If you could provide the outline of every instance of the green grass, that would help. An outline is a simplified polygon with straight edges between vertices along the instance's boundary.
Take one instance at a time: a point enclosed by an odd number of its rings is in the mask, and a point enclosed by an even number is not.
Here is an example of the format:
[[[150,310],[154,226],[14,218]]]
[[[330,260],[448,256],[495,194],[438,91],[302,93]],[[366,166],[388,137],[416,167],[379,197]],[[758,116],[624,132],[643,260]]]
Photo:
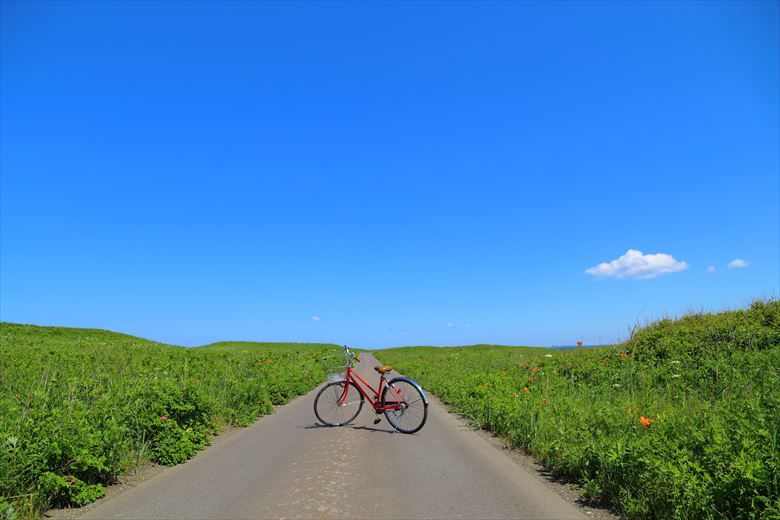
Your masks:
[[[677,320],[663,320],[637,331],[633,339],[618,346],[560,351],[525,347],[479,346],[451,348],[419,347],[379,351],[376,355],[412,377],[473,422],[506,438],[512,445],[533,454],[558,475],[579,482],[588,498],[605,502],[629,518],[780,518],[780,302],[755,302],[749,309],[726,313],[693,315]],[[170,465],[189,459],[223,425],[245,425],[323,380],[319,357],[339,352],[337,345],[227,342],[189,349],[101,330],[2,324],[0,333],[0,520],[11,515],[30,519],[52,505],[82,505],[99,498],[116,478],[147,459]]]
[[[780,301],[756,302],[749,309],[725,313],[691,315],[678,320],[662,320],[638,331],[631,340],[616,346],[562,351],[521,347],[478,346],[454,348],[415,347],[377,351],[377,356],[411,377],[476,424],[507,439],[511,445],[532,454],[557,475],[580,483],[587,498],[608,504],[624,516],[638,518],[780,518],[780,309]]]
[[[254,342],[237,341],[225,341],[202,346],[196,348],[206,350],[239,353],[246,354],[260,351],[263,352],[275,352],[295,350],[316,349],[337,352],[340,346],[333,344],[305,343]]]
[[[146,460],[169,465],[185,461],[206,445],[210,436],[226,425],[247,425],[276,406],[311,389],[323,379],[319,359],[327,352],[337,352],[335,345],[236,343],[221,343],[199,348],[182,348],[103,330],[42,327],[1,323],[0,328],[0,511],[1,520],[12,506],[17,516],[32,517],[51,506],[82,505],[99,498],[116,478]]]

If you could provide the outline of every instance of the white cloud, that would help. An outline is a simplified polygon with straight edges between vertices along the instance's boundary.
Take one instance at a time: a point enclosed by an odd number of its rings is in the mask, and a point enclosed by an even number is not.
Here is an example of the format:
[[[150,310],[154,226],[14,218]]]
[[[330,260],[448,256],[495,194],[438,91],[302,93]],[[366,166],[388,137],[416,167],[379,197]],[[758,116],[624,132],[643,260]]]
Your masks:
[[[321,321],[321,318],[318,316],[312,316],[311,320],[314,321]]]
[[[716,269],[714,266],[710,266],[706,268],[706,273],[712,275],[716,274]]]
[[[451,322],[449,322],[445,325],[450,328],[455,327],[455,324]]]
[[[727,265],[731,269],[744,268],[748,266],[749,264],[750,263],[742,259],[734,259]]]
[[[651,279],[663,274],[678,272],[688,268],[688,264],[683,261],[678,261],[671,255],[662,253],[645,255],[641,251],[629,249],[624,255],[615,260],[601,263],[596,266],[586,269],[585,273],[601,278],[614,277],[620,279],[628,278],[639,279]]]

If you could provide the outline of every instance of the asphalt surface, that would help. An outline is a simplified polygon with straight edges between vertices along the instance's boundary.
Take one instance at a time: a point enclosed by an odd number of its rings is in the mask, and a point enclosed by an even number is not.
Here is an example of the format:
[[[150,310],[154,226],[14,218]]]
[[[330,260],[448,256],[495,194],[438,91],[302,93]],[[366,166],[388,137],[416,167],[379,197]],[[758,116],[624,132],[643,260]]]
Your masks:
[[[580,519],[585,517],[577,508],[559,496],[541,478],[523,467],[432,401],[425,427],[413,436],[394,432],[384,417],[376,427],[372,422],[376,417],[367,402],[353,425],[335,428],[319,426],[313,411],[316,390],[286,405],[251,426],[206,449],[189,462],[166,470],[118,496],[101,502],[80,518],[101,519],[251,519],[263,518],[508,519]],[[363,354],[357,371],[375,387],[379,377],[372,368],[379,363],[370,354]]]

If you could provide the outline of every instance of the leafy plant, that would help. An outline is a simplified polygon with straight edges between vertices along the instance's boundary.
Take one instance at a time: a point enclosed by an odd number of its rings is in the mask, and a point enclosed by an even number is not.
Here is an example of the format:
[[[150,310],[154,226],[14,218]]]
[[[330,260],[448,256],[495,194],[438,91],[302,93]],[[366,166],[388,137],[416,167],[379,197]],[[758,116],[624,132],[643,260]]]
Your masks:
[[[381,359],[419,382],[474,423],[508,439],[512,445],[534,455],[557,475],[579,482],[587,498],[609,504],[626,517],[643,518],[780,518],[780,450],[777,443],[780,426],[780,301],[756,302],[747,309],[717,314],[690,315],[677,320],[663,320],[636,331],[630,340],[617,346],[566,351],[519,347],[477,346],[445,349],[424,347],[382,350]]]
[[[224,425],[246,425],[273,410],[273,406],[310,390],[324,378],[318,360],[331,345],[224,343],[191,349],[165,345],[107,331],[4,324],[0,324],[0,443],[0,497],[17,497],[0,502],[0,515],[32,517],[51,506],[80,506],[101,497],[107,486],[143,458],[168,465],[184,462],[205,446],[211,436]]]
[[[106,490],[104,486],[100,484],[87,484],[79,478],[72,476],[57,475],[51,472],[45,472],[39,477],[38,490],[41,500],[53,506],[63,506],[72,505],[81,506],[92,502],[100,498],[105,495]]]

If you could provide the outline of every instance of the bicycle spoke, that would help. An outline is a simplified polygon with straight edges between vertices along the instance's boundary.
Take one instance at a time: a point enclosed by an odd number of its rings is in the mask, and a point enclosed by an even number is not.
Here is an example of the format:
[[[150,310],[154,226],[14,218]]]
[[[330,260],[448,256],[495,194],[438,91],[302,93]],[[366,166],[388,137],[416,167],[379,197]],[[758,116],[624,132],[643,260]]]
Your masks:
[[[420,429],[424,424],[427,417],[427,408],[422,395],[415,386],[404,380],[397,380],[383,392],[384,405],[392,408],[384,412],[389,422],[398,430],[407,433],[412,433]]]
[[[342,381],[329,384],[322,389],[315,400],[315,413],[318,419],[327,426],[338,426],[350,423],[356,418],[362,408],[363,402],[363,398],[353,384]],[[347,388],[346,397],[344,394]]]

